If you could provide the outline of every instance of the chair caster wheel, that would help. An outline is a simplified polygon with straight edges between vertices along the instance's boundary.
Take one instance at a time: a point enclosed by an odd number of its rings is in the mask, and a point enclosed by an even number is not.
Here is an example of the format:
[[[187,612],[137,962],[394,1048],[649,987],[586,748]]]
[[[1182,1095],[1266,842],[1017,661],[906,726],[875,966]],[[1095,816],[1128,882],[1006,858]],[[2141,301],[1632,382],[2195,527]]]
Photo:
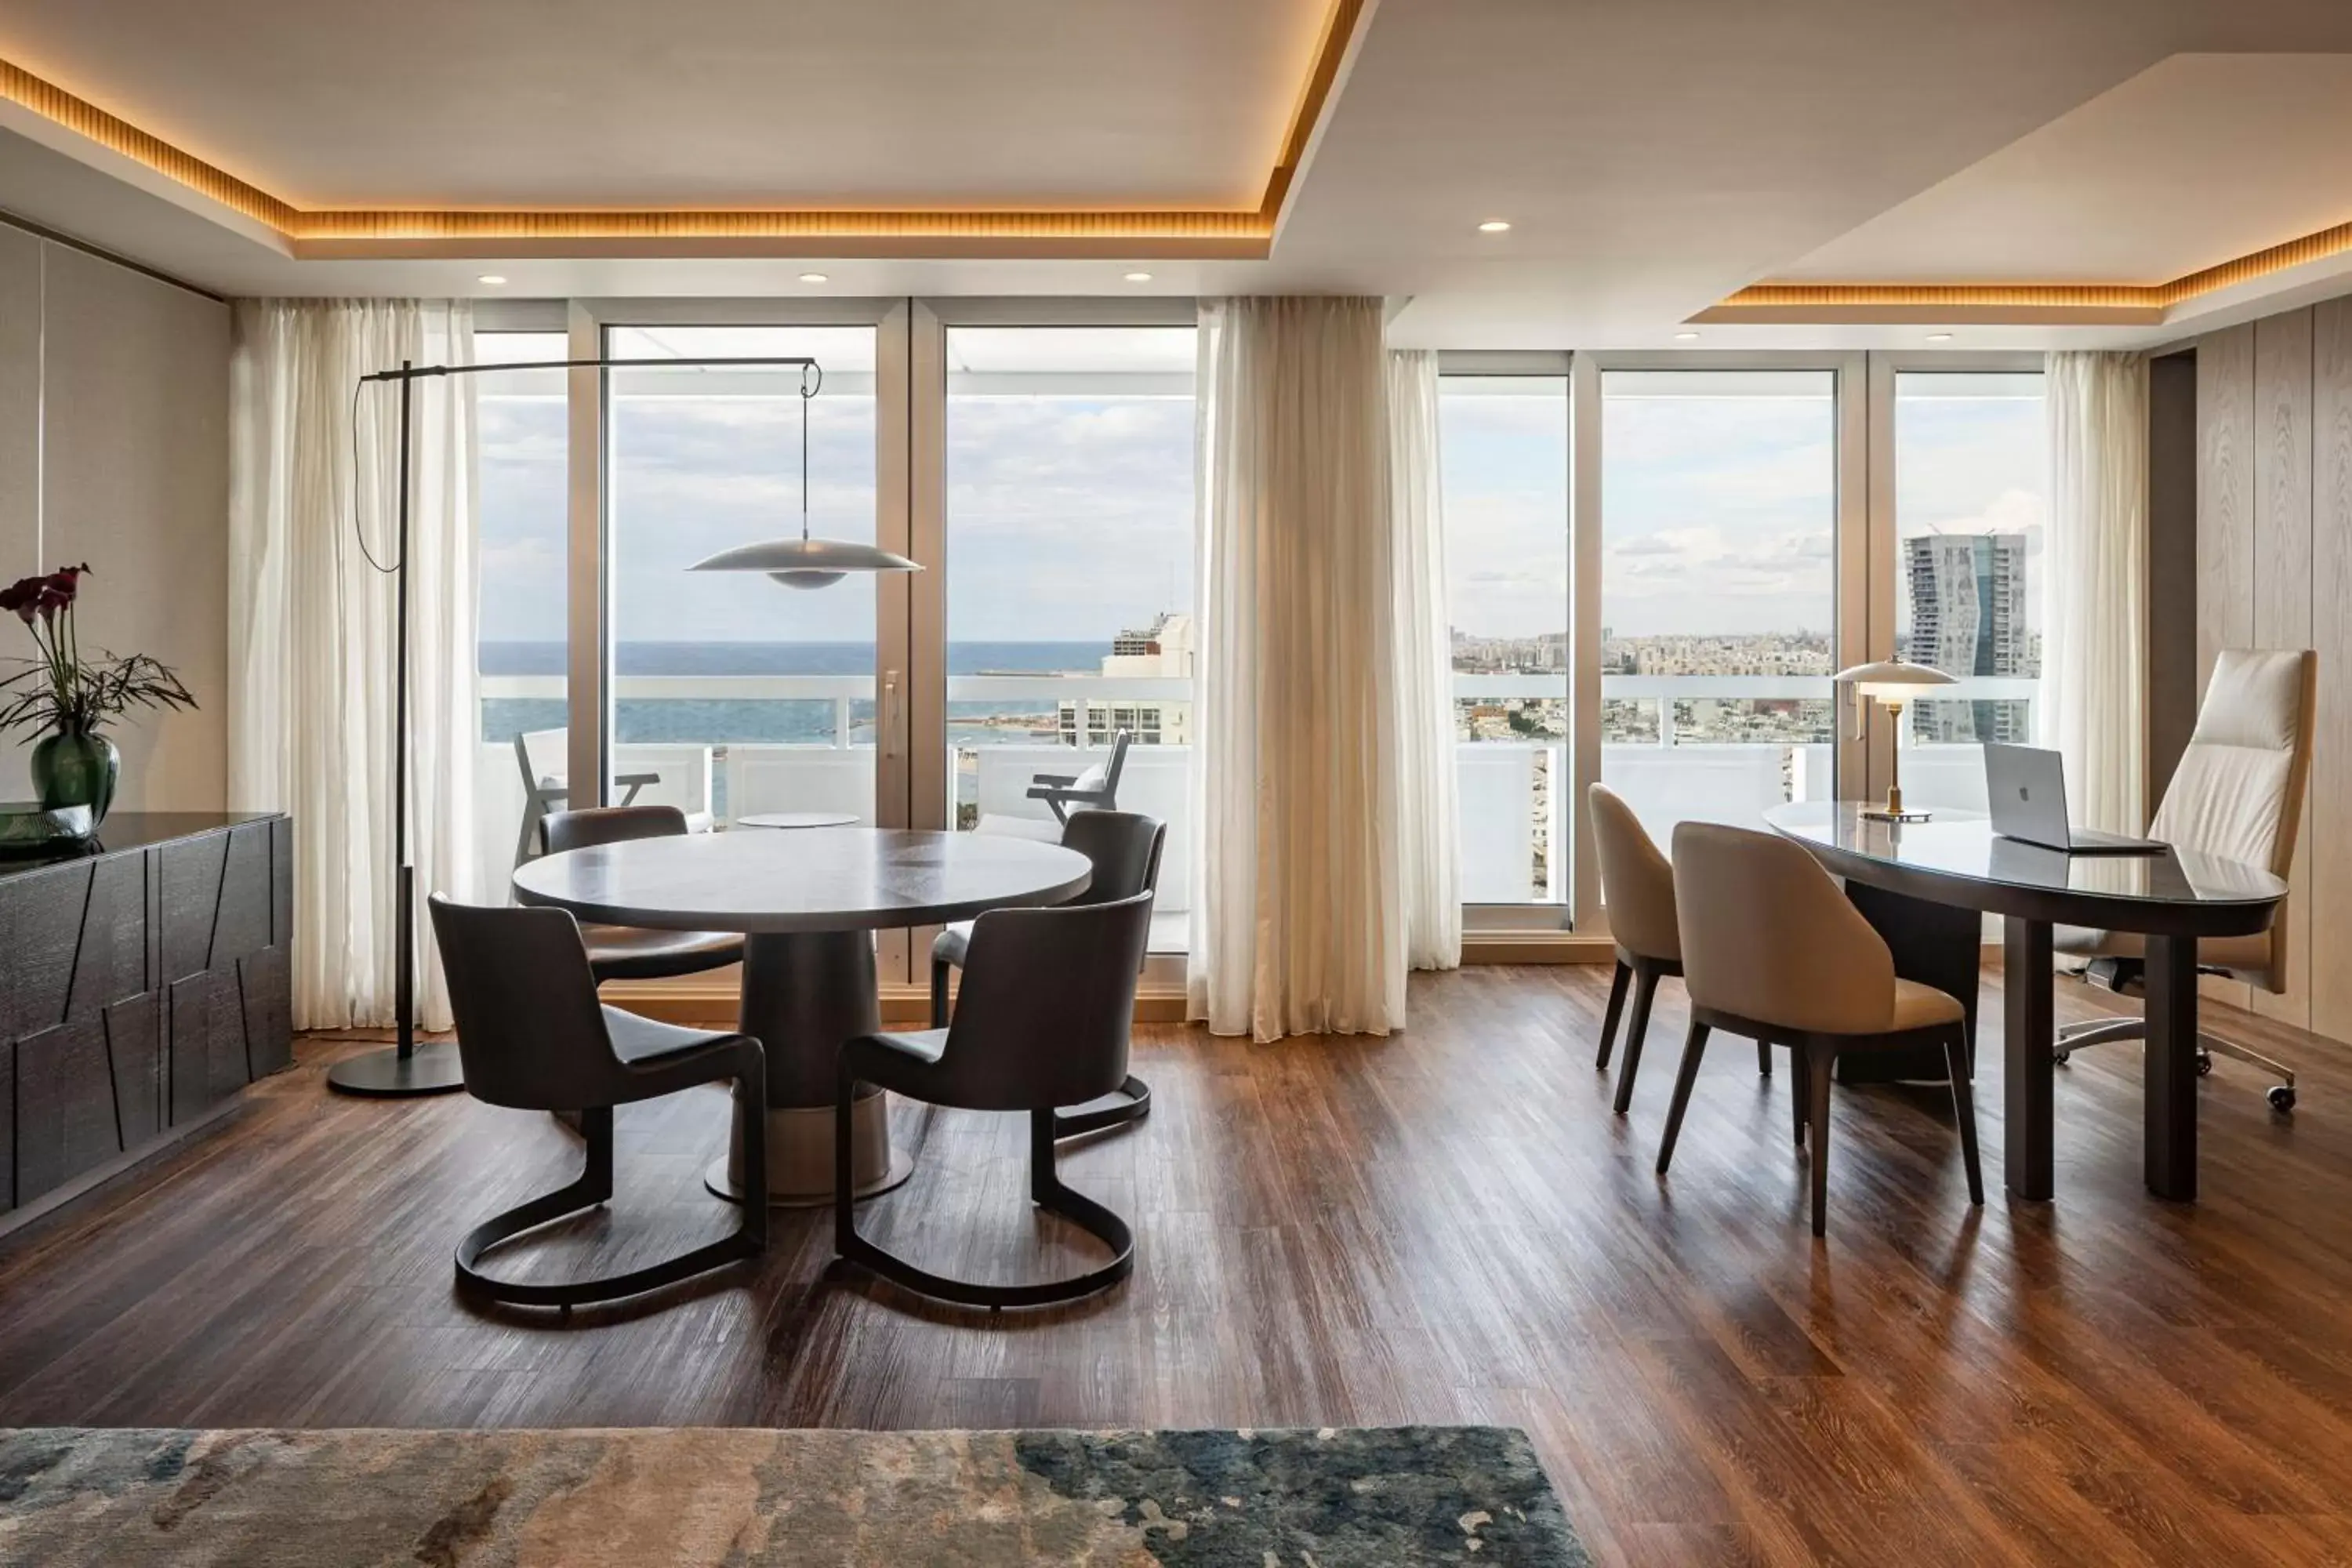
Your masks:
[[[2058,1066],[2065,1066],[2069,1064],[2071,1057],[2071,1050],[2061,1047],[2053,1051],[2053,1063]]]
[[[2195,1072],[2200,1078],[2210,1076],[2213,1069],[2213,1058],[2210,1053],[2200,1050],[2197,1055],[2195,1064]]]
[[[2291,1112],[2296,1104],[2296,1091],[2292,1085],[2275,1085],[2269,1089],[2267,1096],[2270,1106],[2275,1112]]]

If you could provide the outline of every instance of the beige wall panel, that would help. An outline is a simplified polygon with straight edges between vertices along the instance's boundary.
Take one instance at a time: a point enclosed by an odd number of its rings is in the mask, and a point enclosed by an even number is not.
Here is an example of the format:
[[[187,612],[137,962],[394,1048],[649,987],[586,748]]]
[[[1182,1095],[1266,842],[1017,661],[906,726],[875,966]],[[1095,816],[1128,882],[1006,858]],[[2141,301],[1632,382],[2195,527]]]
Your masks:
[[[152,654],[176,668],[201,703],[195,713],[131,717],[113,732],[125,760],[118,806],[124,809],[221,809],[226,793],[228,310],[225,304],[64,246],[47,248],[45,446],[45,552],[52,563],[88,560],[96,571],[81,626],[85,646]]]
[[[2352,297],[2318,305],[2314,313],[2313,484],[2313,645],[2318,651],[2317,723],[2308,814],[2312,1028],[2339,1039],[2352,1039]]]
[[[2308,647],[2312,639],[2313,312],[2303,309],[2255,322],[2256,466],[2253,643],[2265,647]],[[2254,993],[2254,1007],[2267,1016],[2308,1027],[2310,1020],[2310,805],[2305,800],[2289,879],[2294,892],[2279,918],[2288,926],[2286,989],[2280,994]]]

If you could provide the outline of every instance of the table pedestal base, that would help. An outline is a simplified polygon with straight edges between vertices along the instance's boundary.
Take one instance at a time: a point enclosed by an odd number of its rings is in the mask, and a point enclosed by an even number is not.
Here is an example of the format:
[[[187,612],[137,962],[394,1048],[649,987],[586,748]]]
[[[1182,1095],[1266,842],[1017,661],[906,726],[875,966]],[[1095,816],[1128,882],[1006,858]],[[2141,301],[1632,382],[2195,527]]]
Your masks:
[[[767,1110],[768,1186],[770,1206],[817,1207],[832,1202],[834,1164],[834,1111],[829,1108],[772,1108]],[[853,1170],[856,1196],[865,1199],[903,1184],[912,1173],[912,1160],[889,1145],[887,1095],[879,1089],[868,1088],[853,1105]],[[705,1171],[705,1185],[715,1194],[735,1201],[741,1197],[740,1140],[730,1138],[727,1154],[711,1162]],[[740,1117],[744,1111],[739,1100],[733,1112]]]
[[[774,1205],[803,1206],[831,1201],[834,1152],[834,1100],[840,1047],[845,1040],[880,1032],[873,934],[861,931],[754,934],[746,938],[739,1028],[763,1042],[766,1062],[770,1201]],[[886,1095],[869,1088],[853,1106],[853,1167],[857,1195],[870,1195],[902,1183],[911,1172],[911,1162],[891,1152]],[[730,1139],[729,1153],[706,1171],[706,1185],[724,1197],[739,1195],[740,1140]]]

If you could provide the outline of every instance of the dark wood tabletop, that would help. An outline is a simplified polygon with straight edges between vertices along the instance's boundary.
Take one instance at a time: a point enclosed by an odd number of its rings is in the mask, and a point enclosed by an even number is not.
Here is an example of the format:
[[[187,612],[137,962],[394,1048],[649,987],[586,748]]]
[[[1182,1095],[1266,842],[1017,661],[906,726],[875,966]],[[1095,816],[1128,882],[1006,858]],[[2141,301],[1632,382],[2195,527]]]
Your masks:
[[[1077,851],[1011,836],[845,827],[814,832],[744,831],[639,839],[572,850],[528,862],[514,873],[513,883],[520,902],[567,908],[583,921],[650,928],[781,933],[905,928],[971,918],[995,908],[1058,904],[1087,889],[1091,863]]]

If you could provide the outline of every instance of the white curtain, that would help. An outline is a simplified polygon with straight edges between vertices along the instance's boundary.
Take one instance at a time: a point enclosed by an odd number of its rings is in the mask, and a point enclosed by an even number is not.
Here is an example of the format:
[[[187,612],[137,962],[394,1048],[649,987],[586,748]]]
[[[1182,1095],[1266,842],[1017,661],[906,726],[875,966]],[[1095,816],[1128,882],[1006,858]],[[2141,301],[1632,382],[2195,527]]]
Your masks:
[[[398,386],[358,384],[361,374],[402,364],[465,363],[471,359],[471,310],[462,301],[250,301],[236,305],[232,373],[230,731],[229,800],[235,808],[286,810],[296,826],[294,1025],[306,1028],[385,1025],[394,1019],[393,723],[396,579],[374,567],[397,561]],[[416,383],[410,530],[410,844],[416,872],[421,1023],[435,1029],[450,1026],[446,995],[423,903],[428,890],[474,898],[473,789],[476,741],[476,526],[473,397],[469,376]]]
[[[1188,978],[1189,1011],[1219,1034],[1386,1033],[1405,1021],[1406,926],[1399,898],[1394,624],[1388,416],[1381,301],[1341,298],[1251,298],[1206,302],[1201,314],[1199,471],[1202,624],[1194,770],[1196,886]]]
[[[2063,753],[2071,806],[2084,826],[2137,835],[2146,827],[2145,690],[2147,631],[2147,369],[2145,356],[2131,353],[2063,352],[2047,355],[2045,381],[2051,470],[2051,508],[2043,563],[2045,624],[2039,727],[2041,743]]]
[[[1438,355],[1432,351],[1400,351],[1390,353],[1389,395],[1392,500],[1396,669],[1393,688],[1398,730],[1399,870],[1409,964],[1415,969],[1454,968],[1460,963],[1462,929],[1452,662],[1439,456]]]

